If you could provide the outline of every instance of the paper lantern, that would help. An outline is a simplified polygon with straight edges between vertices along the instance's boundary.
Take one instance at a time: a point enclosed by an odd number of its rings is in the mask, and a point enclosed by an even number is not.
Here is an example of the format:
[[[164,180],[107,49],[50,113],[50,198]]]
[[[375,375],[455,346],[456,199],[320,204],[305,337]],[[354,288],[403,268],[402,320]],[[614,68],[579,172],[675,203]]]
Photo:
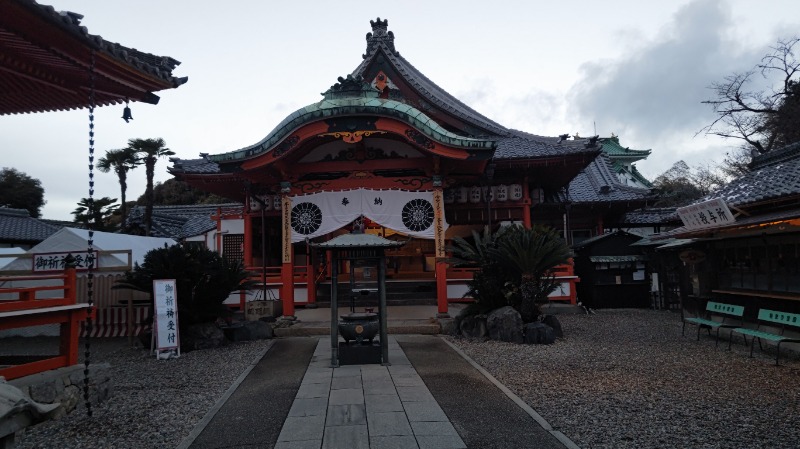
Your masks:
[[[469,201],[472,203],[480,203],[482,198],[482,196],[481,187],[477,186],[474,186],[470,188],[469,193]]]
[[[513,184],[509,186],[509,190],[508,195],[509,199],[513,201],[518,201],[522,199],[523,195],[523,190],[521,185],[519,184]]]
[[[496,186],[494,193],[494,197],[497,201],[504,202],[508,200],[508,187],[505,185],[498,185],[500,186]]]

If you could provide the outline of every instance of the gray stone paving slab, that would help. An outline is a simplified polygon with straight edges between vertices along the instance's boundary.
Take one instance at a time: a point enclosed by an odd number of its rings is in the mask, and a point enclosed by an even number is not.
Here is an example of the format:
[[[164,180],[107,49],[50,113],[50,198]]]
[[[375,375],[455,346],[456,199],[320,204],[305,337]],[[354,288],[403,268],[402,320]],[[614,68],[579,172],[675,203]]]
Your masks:
[[[330,390],[330,385],[325,383],[309,383],[305,384],[302,384],[298,390],[296,398],[315,398],[328,397]]]
[[[365,395],[365,403],[368,416],[374,413],[391,412],[400,412],[404,411],[403,405],[396,393],[387,395],[382,394],[380,395]]]
[[[363,365],[361,371],[362,377],[369,378],[381,378],[389,375],[389,367],[378,365]]]
[[[453,425],[449,421],[443,422],[410,422],[415,436],[421,436],[451,435],[459,436]]]
[[[383,394],[392,394],[396,392],[395,386],[391,379],[390,380],[372,381],[364,381],[363,388],[364,394],[372,395]]]
[[[284,423],[277,441],[291,441],[314,440],[322,440],[325,420],[324,415],[316,416],[292,417],[287,417]]]
[[[403,405],[408,418],[410,422],[420,422],[424,421],[433,422],[449,422],[448,418],[437,402],[405,402]]]
[[[430,392],[427,387],[423,386],[411,386],[405,387],[401,386],[397,386],[396,389],[401,401],[405,402],[408,401],[435,401],[434,397]]]
[[[303,441],[280,441],[275,444],[274,449],[319,449],[322,443],[322,440],[305,440]]]
[[[354,426],[348,426],[326,427],[322,447],[324,449],[370,449],[367,429],[367,425],[358,425]]]
[[[332,368],[309,368],[303,378],[303,383],[321,383],[330,382],[332,375]]]
[[[330,390],[329,405],[359,404],[364,404],[364,396],[361,388],[356,388],[352,389],[348,389]]]
[[[367,419],[365,405],[363,404],[346,404],[344,405],[332,405],[328,406],[327,411],[326,427],[335,426],[367,425]]]
[[[447,436],[433,435],[431,436],[420,436],[416,437],[420,449],[466,449],[467,447],[461,438],[457,436]]]
[[[300,417],[305,416],[311,416],[326,415],[328,398],[296,398],[293,403],[288,416]]]
[[[332,390],[349,389],[354,389],[362,387],[362,380],[360,376],[343,376],[339,377],[332,378],[331,387]]]
[[[361,371],[360,366],[356,365],[346,365],[333,369],[333,377],[339,377],[360,375]]]
[[[384,413],[374,413],[370,414],[368,419],[369,433],[372,436],[412,435],[413,431],[404,412],[386,412]]]
[[[413,436],[370,436],[370,449],[418,449],[419,447],[416,440]]]

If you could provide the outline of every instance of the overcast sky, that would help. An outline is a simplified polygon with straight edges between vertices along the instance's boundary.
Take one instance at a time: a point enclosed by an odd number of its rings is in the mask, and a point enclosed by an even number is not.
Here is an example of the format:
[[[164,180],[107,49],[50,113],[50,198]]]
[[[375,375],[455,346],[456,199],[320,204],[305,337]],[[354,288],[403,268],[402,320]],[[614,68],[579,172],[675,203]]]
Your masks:
[[[99,108],[96,114],[96,151],[99,158],[106,150],[125,147],[129,138],[162,137],[179,158],[197,158],[200,153],[222,153],[261,141],[288,113],[321,99],[320,94],[360,63],[372,19],[388,19],[397,50],[430,79],[478,111],[505,126],[541,135],[619,135],[622,145],[635,149],[652,149],[652,155],[637,166],[651,180],[681,158],[691,165],[718,162],[739,143],[695,134],[714,118],[702,100],[710,98],[709,85],[732,73],[751,69],[778,39],[800,34],[800,0],[587,1],[409,1],[384,2],[314,1],[195,1],[39,0],[58,9],[80,13],[90,33],[144,52],[170,56],[182,62],[172,75],[190,77],[187,85],[161,92],[159,105],[131,104],[133,122],[121,120],[123,105]],[[69,220],[78,200],[88,195],[88,112],[84,110],[0,117],[0,166],[13,167],[41,180],[45,189],[44,218]],[[95,197],[120,198],[116,175],[98,173]],[[135,199],[144,192],[145,174],[141,167],[129,173],[128,199]],[[156,165],[156,182],[169,179],[167,160]]]

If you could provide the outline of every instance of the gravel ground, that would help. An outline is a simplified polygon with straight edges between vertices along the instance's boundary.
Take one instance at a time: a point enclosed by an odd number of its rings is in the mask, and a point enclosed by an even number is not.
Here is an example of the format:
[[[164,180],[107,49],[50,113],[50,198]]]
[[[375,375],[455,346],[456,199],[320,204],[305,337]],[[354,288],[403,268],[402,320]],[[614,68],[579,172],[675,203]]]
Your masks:
[[[695,338],[696,327],[688,327],[686,337],[682,337],[680,315],[670,312],[643,310],[601,310],[595,315],[559,315],[566,336],[552,345],[520,345],[498,342],[480,342],[457,339],[449,339],[542,415],[555,429],[560,430],[583,449],[743,448],[800,449],[800,361],[797,352],[781,356],[781,367],[774,366],[774,350],[750,359],[740,338],[729,353],[726,342],[716,351],[713,338],[703,333],[698,343]]]
[[[65,417],[45,422],[28,429],[17,441],[17,448],[58,449],[72,449],[175,448],[239,376],[267,348],[268,340],[234,343],[221,348],[184,353],[177,359],[157,360],[143,349],[130,347],[125,339],[93,339],[92,344],[92,360],[111,364],[112,393],[110,399],[100,404],[93,405],[93,417],[89,418],[83,405]]]
[[[715,350],[713,339],[703,334],[700,342],[695,341],[692,326],[682,338],[679,314],[645,310],[601,310],[595,315],[559,315],[566,337],[547,347],[450,339],[456,344],[583,449],[720,448],[800,449],[800,357],[797,352],[781,359],[782,366],[774,367],[774,351],[750,359],[740,339],[733,351]],[[129,347],[125,339],[93,340],[93,360],[112,364],[112,398],[94,407],[94,418],[87,418],[83,406],[60,420],[46,422],[29,429],[17,442],[19,448],[118,448],[169,448],[177,446],[243,371],[266,347],[267,341],[235,343],[219,349],[189,352],[177,359],[157,361],[143,350]]]

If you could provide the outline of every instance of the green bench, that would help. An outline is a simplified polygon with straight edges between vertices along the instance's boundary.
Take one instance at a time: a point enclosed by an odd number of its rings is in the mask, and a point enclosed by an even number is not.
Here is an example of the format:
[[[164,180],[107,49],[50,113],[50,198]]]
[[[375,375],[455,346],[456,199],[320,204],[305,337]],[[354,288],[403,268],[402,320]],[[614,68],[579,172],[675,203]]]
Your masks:
[[[795,314],[766,309],[760,309],[758,316],[758,327],[754,329],[739,327],[732,329],[729,338],[729,349],[731,346],[734,332],[741,334],[747,346],[747,335],[752,337],[750,352],[752,358],[755,340],[758,339],[760,350],[764,351],[760,343],[762,339],[777,343],[776,365],[779,365],[780,345],[785,342],[800,343],[800,337],[792,337],[784,335],[787,327],[800,329],[800,314]],[[780,328],[778,333],[770,332],[762,330],[762,326],[776,327]]]
[[[685,317],[683,320],[682,335],[685,334],[686,323],[696,325],[698,329],[697,334],[698,342],[700,338],[700,330],[705,326],[709,331],[709,335],[711,329],[716,329],[716,342],[715,347],[718,347],[719,341],[719,332],[721,328],[740,328],[743,324],[744,307],[741,306],[709,301],[706,306],[706,317]],[[719,317],[721,320],[714,320],[713,317]]]

